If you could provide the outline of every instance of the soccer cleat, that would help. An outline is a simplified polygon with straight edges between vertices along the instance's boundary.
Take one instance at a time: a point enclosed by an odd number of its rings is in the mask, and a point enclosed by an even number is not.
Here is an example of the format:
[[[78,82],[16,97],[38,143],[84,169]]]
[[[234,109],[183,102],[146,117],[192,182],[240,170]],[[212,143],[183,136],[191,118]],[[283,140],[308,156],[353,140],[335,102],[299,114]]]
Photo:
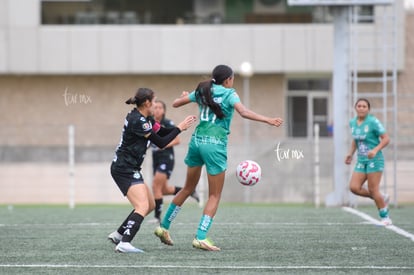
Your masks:
[[[126,242],[122,242],[122,241],[115,247],[116,252],[125,253],[143,253],[144,251],[140,249],[136,248],[135,247],[130,244],[132,243]]]
[[[122,239],[122,235],[116,231],[113,232],[108,235],[108,241],[109,239],[112,243],[117,245]]]
[[[192,194],[190,196],[196,200],[198,202],[200,202],[200,199],[198,194],[195,189]]]
[[[199,240],[196,238],[195,238],[192,243],[192,245],[195,249],[196,248],[209,251],[220,251],[221,249],[213,244],[209,239]]]
[[[173,245],[173,240],[171,238],[167,229],[163,228],[160,226],[159,226],[155,229],[154,234],[159,238],[161,242],[167,245]]]
[[[386,226],[392,225],[392,220],[388,217],[384,217],[386,218],[381,218],[381,225],[382,223],[385,227]]]
[[[160,222],[160,219],[158,218],[154,218],[150,220],[149,219],[148,224],[158,224],[159,226]]]

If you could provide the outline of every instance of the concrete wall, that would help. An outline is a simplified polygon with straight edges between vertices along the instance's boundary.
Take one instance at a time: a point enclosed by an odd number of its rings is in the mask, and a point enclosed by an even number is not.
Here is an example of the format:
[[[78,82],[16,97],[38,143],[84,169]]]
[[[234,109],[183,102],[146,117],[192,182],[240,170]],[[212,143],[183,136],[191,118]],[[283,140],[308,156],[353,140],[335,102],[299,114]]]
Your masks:
[[[131,74],[188,74],[209,72],[217,63],[225,63],[237,68],[244,61],[250,61],[257,73],[316,73],[332,71],[333,55],[333,29],[331,24],[207,25],[143,25],[123,26],[109,25],[81,26],[40,26],[40,0],[0,0],[0,6],[5,16],[0,19],[0,58],[0,74]],[[361,33],[359,38],[364,46],[371,49],[384,42],[380,35],[371,35],[385,26],[381,21],[382,7],[377,7],[377,24],[363,24],[357,28]],[[378,58],[384,53],[379,49],[360,52],[360,65],[362,70],[371,71],[381,71],[382,65]],[[401,0],[396,2],[398,12],[397,23],[398,52],[404,53],[404,12]],[[400,54],[398,60],[397,69],[402,70],[404,66],[404,55]],[[393,27],[390,19],[384,24],[389,28]]]
[[[331,26],[288,26],[257,26],[254,30],[240,26],[202,27],[196,30],[186,27],[169,26],[157,29],[134,27],[119,32],[116,26],[101,29],[73,27],[32,27],[39,18],[26,12],[37,9],[38,0],[0,0],[0,75],[0,115],[0,203],[64,203],[68,202],[67,128],[70,123],[76,126],[76,159],[75,178],[76,201],[85,203],[126,202],[109,175],[109,165],[115,148],[119,141],[123,119],[131,107],[123,103],[140,87],[150,87],[169,105],[184,90],[191,90],[206,77],[218,60],[215,55],[220,51],[221,63],[231,62],[236,68],[246,56],[255,58],[255,74],[251,80],[251,108],[266,115],[285,116],[285,83],[287,76],[303,76],[328,75],[331,70],[331,36]],[[313,202],[313,163],[312,146],[307,139],[286,140],[286,126],[276,129],[257,123],[251,123],[251,153],[246,156],[243,144],[243,120],[236,114],[233,122],[229,151],[229,168],[223,197],[224,201],[243,201],[247,198],[259,202]],[[413,14],[408,14],[405,38],[399,58],[407,57],[398,66],[407,65],[399,75],[399,123],[407,125],[398,137],[406,140],[400,154],[405,153],[408,160],[400,161],[397,167],[400,202],[412,202],[412,188],[409,184],[412,178],[413,112],[414,97],[412,97],[413,83]],[[175,48],[159,50],[160,45],[148,44],[144,50],[128,50],[124,54],[101,55],[113,49],[123,52],[122,41],[135,31],[153,37],[148,41],[159,42],[164,47],[176,37],[187,41],[217,34],[228,36],[233,46],[227,45],[215,50],[205,49],[197,54],[189,53],[193,62],[189,63],[188,56]],[[238,162],[247,158],[257,160],[263,167],[263,181],[252,189],[243,188],[235,181],[234,170]],[[323,140],[321,151],[324,161],[321,165],[321,198],[332,191],[332,139]],[[184,157],[191,131],[181,134],[182,144],[176,148],[177,165],[170,183],[180,185],[185,175]],[[287,150],[303,150],[305,158],[278,161],[274,151],[279,143]],[[197,112],[195,105],[178,109],[168,108],[167,115],[177,122],[186,115]],[[147,182],[151,180],[150,157],[143,167]],[[242,95],[242,80],[236,75],[235,87]],[[248,46],[244,45],[246,29],[253,38]],[[13,18],[9,18],[12,14],[20,12],[23,2],[27,8]],[[158,60],[155,54],[159,54],[172,59]],[[297,36],[293,37],[283,35],[288,31]],[[121,44],[109,39],[112,34]],[[221,51],[234,58],[229,60]],[[148,74],[159,69],[155,76]],[[90,41],[84,47],[81,41]],[[387,169],[388,178],[393,174]],[[136,44],[143,42],[137,38]],[[128,73],[124,73],[126,63]],[[392,193],[390,186],[386,192]]]
[[[137,75],[101,76],[60,76],[0,76],[0,124],[2,128],[0,135],[0,144],[4,146],[67,146],[67,126],[72,123],[76,128],[76,146],[110,146],[115,148],[119,140],[125,114],[134,107],[124,104],[125,100],[133,96],[138,87],[148,87],[154,90],[158,98],[164,100],[168,106],[167,115],[177,123],[187,115],[199,113],[196,106],[192,105],[176,109],[171,108],[171,104],[174,99],[180,96],[183,90],[192,91],[199,82],[206,79],[203,75],[193,76],[176,76],[172,75],[154,76]],[[284,79],[280,76],[258,75],[252,77],[250,84],[251,90],[250,104],[252,109],[270,116],[284,116]],[[252,137],[259,140],[265,136],[285,136],[284,128],[275,131],[265,125],[255,125],[252,132]],[[242,120],[236,113],[232,128],[234,133],[230,141],[241,142]],[[242,81],[236,74],[235,87],[242,98]]]

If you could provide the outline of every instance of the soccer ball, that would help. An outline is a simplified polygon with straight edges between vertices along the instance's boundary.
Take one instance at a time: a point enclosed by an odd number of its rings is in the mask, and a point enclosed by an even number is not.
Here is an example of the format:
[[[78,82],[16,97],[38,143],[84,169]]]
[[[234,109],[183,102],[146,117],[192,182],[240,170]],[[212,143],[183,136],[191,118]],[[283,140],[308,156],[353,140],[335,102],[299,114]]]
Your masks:
[[[239,163],[236,170],[236,176],[238,181],[243,185],[248,186],[252,186],[256,184],[260,181],[261,177],[261,168],[258,163],[255,162],[251,160],[246,160]]]

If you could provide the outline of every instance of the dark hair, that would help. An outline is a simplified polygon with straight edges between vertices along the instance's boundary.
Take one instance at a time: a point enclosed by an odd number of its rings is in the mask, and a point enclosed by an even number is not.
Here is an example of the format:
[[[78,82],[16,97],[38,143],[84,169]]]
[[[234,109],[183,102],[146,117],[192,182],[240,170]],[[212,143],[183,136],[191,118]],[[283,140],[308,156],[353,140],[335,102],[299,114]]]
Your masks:
[[[147,101],[147,100],[152,101],[154,97],[154,93],[151,89],[147,88],[139,88],[136,93],[134,97],[129,98],[125,103],[128,104],[136,104],[138,108],[139,107]]]
[[[355,108],[359,102],[362,101],[366,102],[368,106],[368,110],[370,110],[370,101],[369,103],[368,99],[364,98],[359,98],[356,102],[354,106]]]
[[[224,114],[221,108],[220,104],[219,104],[213,100],[212,91],[212,87],[213,83],[220,85],[228,78],[233,76],[233,70],[229,66],[225,65],[217,65],[213,70],[212,75],[212,79],[204,82],[200,82],[195,90],[195,94],[197,101],[202,105],[207,106],[213,111],[216,116],[220,119],[224,118]]]
[[[166,113],[166,105],[164,101],[157,99],[156,98],[155,103],[161,103],[162,107],[163,105],[164,112],[162,117],[164,120]]]

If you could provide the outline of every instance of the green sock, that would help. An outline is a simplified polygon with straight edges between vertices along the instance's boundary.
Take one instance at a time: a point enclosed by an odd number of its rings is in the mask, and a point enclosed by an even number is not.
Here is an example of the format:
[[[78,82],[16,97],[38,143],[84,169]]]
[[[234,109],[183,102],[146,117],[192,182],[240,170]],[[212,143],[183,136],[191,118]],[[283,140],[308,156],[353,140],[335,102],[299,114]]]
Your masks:
[[[161,223],[161,227],[162,227],[168,230],[170,227],[172,221],[174,220],[178,213],[181,209],[181,207],[176,205],[173,203],[171,203],[168,208],[164,217]]]
[[[203,215],[201,218],[198,228],[196,236],[197,239],[202,240],[206,239],[209,229],[213,221],[213,218],[209,217],[211,216]]]
[[[383,209],[379,209],[379,216],[382,218],[387,218],[388,216],[388,208],[381,208]]]

